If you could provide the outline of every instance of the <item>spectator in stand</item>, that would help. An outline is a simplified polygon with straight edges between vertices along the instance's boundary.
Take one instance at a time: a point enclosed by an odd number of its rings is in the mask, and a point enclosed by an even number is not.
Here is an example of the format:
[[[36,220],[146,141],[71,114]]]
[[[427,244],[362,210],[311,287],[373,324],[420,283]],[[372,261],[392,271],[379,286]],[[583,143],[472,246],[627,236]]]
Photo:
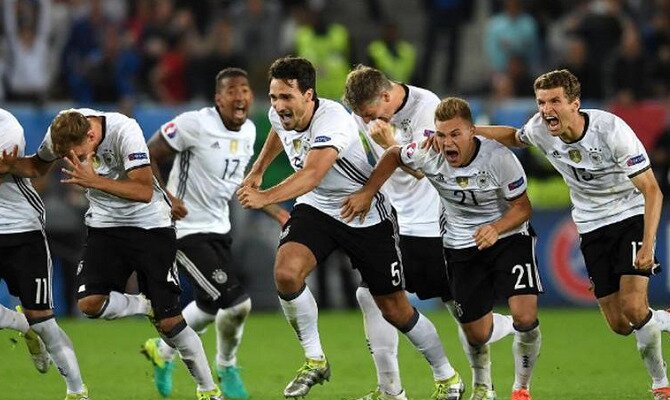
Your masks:
[[[444,88],[448,90],[455,87],[458,66],[457,62],[460,52],[460,37],[461,25],[470,20],[473,8],[473,2],[469,0],[423,0],[427,21],[424,34],[424,42],[423,57],[415,81],[418,86],[427,86],[430,81],[436,52],[443,52],[437,45],[439,39],[446,37],[447,41],[446,68],[442,72],[444,79]]]
[[[539,65],[540,45],[537,24],[533,17],[525,12],[521,0],[505,0],[503,12],[493,16],[488,23],[485,39],[485,51],[494,73],[505,73],[511,57],[519,57],[533,70]]]
[[[647,78],[649,76],[650,66],[641,44],[639,34],[633,30],[629,30],[624,35],[620,49],[615,56],[613,64],[613,68],[610,81],[610,95],[618,102],[624,104],[630,104],[643,98],[650,93]]]
[[[372,65],[376,68],[384,72],[391,80],[403,82],[409,82],[414,74],[416,63],[416,48],[409,42],[400,38],[399,26],[394,22],[385,22],[381,28],[381,34],[380,38],[371,42],[368,47],[368,56]]]
[[[51,0],[40,0],[36,3],[22,0],[5,0],[3,5],[5,32],[8,47],[7,100],[12,101],[28,101],[41,103],[47,98],[50,81],[49,63],[50,55],[49,37],[51,24],[50,14]],[[37,5],[37,11],[33,5]]]

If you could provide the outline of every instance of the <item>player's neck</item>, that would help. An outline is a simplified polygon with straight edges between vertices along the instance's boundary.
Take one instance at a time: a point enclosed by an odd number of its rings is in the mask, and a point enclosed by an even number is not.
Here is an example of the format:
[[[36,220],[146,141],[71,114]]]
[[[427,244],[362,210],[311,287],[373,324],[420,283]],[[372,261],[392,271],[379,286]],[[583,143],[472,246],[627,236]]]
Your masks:
[[[578,112],[576,116],[574,116],[571,122],[566,129],[560,136],[562,140],[569,143],[574,142],[578,140],[583,136],[586,122],[585,118],[582,114]]]
[[[391,102],[390,106],[395,115],[399,111],[401,107],[405,102],[405,98],[407,94],[402,84],[394,82],[392,82],[391,97]]]
[[[101,118],[94,116],[89,116],[88,119],[91,126],[91,130],[93,131],[94,135],[95,149],[99,145],[102,140],[103,133],[102,124]]]
[[[310,123],[312,119],[315,109],[316,102],[314,100],[306,104],[305,112],[300,121],[297,125],[295,129],[297,131],[302,131],[306,130]]]

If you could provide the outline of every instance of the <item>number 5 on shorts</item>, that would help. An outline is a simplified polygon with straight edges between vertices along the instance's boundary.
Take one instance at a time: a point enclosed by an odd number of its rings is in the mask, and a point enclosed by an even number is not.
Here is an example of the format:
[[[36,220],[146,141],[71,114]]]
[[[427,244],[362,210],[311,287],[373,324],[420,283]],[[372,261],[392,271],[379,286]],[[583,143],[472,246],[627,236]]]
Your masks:
[[[398,261],[391,263],[391,282],[393,286],[398,286],[401,284],[402,280],[402,276],[400,266]]]

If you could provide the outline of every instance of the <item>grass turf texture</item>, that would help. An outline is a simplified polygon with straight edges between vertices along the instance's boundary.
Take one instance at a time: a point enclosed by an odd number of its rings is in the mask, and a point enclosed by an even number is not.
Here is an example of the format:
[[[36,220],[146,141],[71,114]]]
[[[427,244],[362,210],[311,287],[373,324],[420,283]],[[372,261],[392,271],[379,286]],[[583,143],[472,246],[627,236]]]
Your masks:
[[[532,383],[532,395],[539,400],[568,399],[605,399],[630,400],[651,399],[649,391],[650,382],[635,346],[634,336],[620,337],[609,332],[599,312],[592,309],[542,309],[540,315],[543,345]],[[147,321],[140,319],[115,321],[61,320],[61,324],[74,342],[84,379],[88,386],[92,400],[148,400],[161,398],[153,388],[151,364],[139,353],[140,344],[155,333]],[[252,313],[245,330],[245,334],[238,358],[247,387],[255,400],[283,399],[283,389],[303,362],[302,351],[293,332],[280,313]],[[351,399],[359,397],[374,388],[376,383],[373,365],[365,343],[360,312],[323,312],[320,317],[320,329],[323,345],[332,367],[331,382],[313,388],[307,399]],[[53,365],[46,375],[39,374],[34,368],[23,343],[12,346],[11,338],[17,337],[12,331],[4,330],[0,332],[0,400],[33,399],[61,399],[65,397],[65,384]],[[414,350],[406,339],[401,337],[399,354],[403,384],[411,399],[428,399],[433,388],[431,373],[422,356]],[[470,372],[457,338],[454,323],[445,310],[427,313],[437,327],[452,363],[468,384],[465,399],[470,397]],[[508,399],[513,379],[512,338],[508,337],[493,345],[493,377],[499,399]],[[195,386],[181,361],[177,361],[172,399],[195,399]],[[214,329],[209,329],[203,337],[208,358],[213,362],[215,351]],[[663,333],[663,341],[667,348],[667,335]]]

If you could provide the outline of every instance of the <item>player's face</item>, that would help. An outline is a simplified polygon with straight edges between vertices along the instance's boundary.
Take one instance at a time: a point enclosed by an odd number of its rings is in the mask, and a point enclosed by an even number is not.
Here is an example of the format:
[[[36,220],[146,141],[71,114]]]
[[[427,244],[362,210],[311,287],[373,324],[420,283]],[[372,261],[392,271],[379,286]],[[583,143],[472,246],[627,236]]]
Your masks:
[[[474,135],[475,129],[473,125],[468,121],[460,117],[457,117],[446,121],[435,121],[436,127],[435,137],[437,142],[438,148],[441,150],[450,166],[455,167],[459,167],[469,163],[475,149]]]
[[[84,161],[89,153],[95,152],[97,145],[93,131],[89,130],[83,141],[80,144],[72,146],[64,156],[68,156],[70,150],[74,152],[76,156],[80,161]]]
[[[558,136],[567,131],[572,123],[578,115],[579,105],[579,99],[570,102],[565,94],[564,88],[559,87],[550,89],[539,89],[535,91],[536,99],[538,105],[538,109],[549,131],[552,136]]]
[[[287,130],[300,130],[305,128],[311,119],[312,113],[308,111],[308,104],[312,101],[313,95],[313,89],[306,90],[305,93],[301,93],[299,89],[297,80],[293,79],[292,80],[272,79],[270,83],[269,97],[272,106],[279,115],[283,128]]]
[[[362,118],[366,124],[378,119],[389,122],[394,113],[390,105],[390,96],[387,92],[383,92],[378,99],[358,107],[356,114]]]
[[[224,122],[225,126],[229,129],[237,131],[246,120],[253,101],[253,95],[247,78],[243,76],[233,76],[235,77],[224,78],[221,82],[218,90],[215,96],[215,103]]]

